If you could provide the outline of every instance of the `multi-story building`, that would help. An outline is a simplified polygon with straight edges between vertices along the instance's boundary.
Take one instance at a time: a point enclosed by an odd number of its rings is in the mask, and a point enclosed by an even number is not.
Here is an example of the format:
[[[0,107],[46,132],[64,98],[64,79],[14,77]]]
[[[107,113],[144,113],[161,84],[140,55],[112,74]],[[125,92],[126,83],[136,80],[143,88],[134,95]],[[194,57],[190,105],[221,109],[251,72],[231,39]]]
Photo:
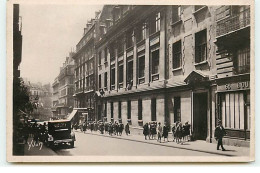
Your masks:
[[[53,91],[53,101],[52,106],[53,118],[58,119],[62,119],[67,118],[70,113],[72,112],[74,105],[73,92],[74,94],[74,62],[72,58],[73,54],[75,53],[71,52],[64,62],[62,67],[60,67],[60,72],[58,76],[52,85]]]
[[[87,119],[91,121],[95,120],[94,114],[95,108],[94,100],[95,96],[96,76],[96,63],[95,46],[95,42],[97,33],[97,24],[99,12],[97,12],[95,18],[90,20],[87,24],[82,37],[76,46],[76,52],[73,57],[75,64],[75,72],[74,70],[75,79],[74,106],[76,110],[81,110],[78,117],[81,117],[83,112],[86,113],[83,121]]]
[[[97,58],[97,88],[100,92],[97,102],[97,120],[128,122],[133,132],[141,133],[143,123],[154,121],[169,124],[179,121],[184,123],[188,121],[191,125],[192,138],[196,140],[206,140],[214,143],[214,130],[218,119],[222,119],[224,127],[228,129],[224,142],[236,145],[249,145],[250,121],[250,67],[250,10],[248,6],[141,6],[119,5],[105,5],[100,15],[98,23],[99,34],[97,36],[95,47]]]

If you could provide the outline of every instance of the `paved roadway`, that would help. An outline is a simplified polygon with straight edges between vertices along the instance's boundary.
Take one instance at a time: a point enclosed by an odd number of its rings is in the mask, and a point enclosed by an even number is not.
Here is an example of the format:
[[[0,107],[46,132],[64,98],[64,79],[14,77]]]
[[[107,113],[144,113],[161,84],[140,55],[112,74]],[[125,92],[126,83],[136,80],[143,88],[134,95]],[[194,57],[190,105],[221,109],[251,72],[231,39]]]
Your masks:
[[[77,141],[75,143],[75,147],[71,148],[68,146],[62,146],[57,149],[53,151],[47,151],[50,153],[54,153],[58,155],[63,155],[84,156],[216,156],[215,154],[207,153],[176,148],[144,143],[140,142],[125,140],[121,139],[111,138],[107,135],[103,136],[99,136],[90,134],[85,134],[80,132],[76,132],[76,137]],[[131,138],[131,136],[128,137]]]

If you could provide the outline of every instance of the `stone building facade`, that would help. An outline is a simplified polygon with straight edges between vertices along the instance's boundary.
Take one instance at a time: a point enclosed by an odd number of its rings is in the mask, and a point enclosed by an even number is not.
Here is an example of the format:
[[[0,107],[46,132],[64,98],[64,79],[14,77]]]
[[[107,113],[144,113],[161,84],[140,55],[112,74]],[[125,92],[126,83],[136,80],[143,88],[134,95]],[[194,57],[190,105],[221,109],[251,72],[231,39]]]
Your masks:
[[[246,6],[157,6],[105,5],[99,17],[96,28],[100,31],[96,36],[97,41],[95,45],[97,76],[96,89],[99,93],[96,100],[96,120],[113,121],[118,121],[125,124],[128,122],[133,132],[142,133],[142,127],[145,123],[153,121],[169,124],[179,121],[184,123],[188,121],[191,125],[191,135],[196,140],[206,140],[214,143],[214,130],[218,119],[222,120],[224,126],[227,130],[227,135],[223,141],[227,144],[249,146],[250,120],[250,8]]]
[[[60,67],[60,72],[59,74],[52,85],[53,92],[52,95],[52,107],[53,119],[63,119],[67,117],[72,112],[74,105],[74,101],[73,97],[74,91],[74,62],[72,58],[73,54],[75,53],[71,52],[64,62],[62,67]]]

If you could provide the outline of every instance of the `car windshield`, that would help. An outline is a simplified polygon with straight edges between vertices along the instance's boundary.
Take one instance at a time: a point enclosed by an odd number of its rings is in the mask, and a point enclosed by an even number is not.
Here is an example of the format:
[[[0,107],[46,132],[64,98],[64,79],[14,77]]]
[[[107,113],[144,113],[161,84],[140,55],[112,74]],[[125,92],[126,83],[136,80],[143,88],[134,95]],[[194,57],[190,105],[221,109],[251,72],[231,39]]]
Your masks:
[[[68,129],[68,123],[61,122],[59,123],[54,123],[53,125],[55,130],[62,129]]]

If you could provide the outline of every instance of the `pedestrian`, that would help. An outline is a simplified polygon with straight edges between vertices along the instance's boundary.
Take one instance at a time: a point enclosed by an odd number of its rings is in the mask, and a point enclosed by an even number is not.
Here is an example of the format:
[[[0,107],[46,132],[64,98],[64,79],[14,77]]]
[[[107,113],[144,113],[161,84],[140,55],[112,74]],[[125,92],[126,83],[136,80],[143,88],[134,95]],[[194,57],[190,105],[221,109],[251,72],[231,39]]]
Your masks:
[[[149,121],[148,128],[148,133],[149,139],[150,141],[151,131],[151,123]]]
[[[86,132],[86,128],[87,128],[86,122],[84,122],[82,126],[84,126],[82,128],[84,134]]]
[[[162,131],[163,130],[160,122],[158,124],[157,131],[158,133],[157,134],[158,136],[157,141],[161,143]]]
[[[129,125],[128,122],[125,126],[125,129],[126,135],[129,135],[130,133]]]
[[[157,134],[156,127],[156,123],[154,122],[152,123],[151,124],[151,138],[154,139],[156,134]]]
[[[146,123],[143,127],[143,133],[145,137],[145,140],[147,140],[147,135],[149,135],[149,130],[148,123]]]
[[[104,134],[104,126],[103,121],[100,125],[100,130],[101,134]]]
[[[108,129],[109,124],[106,122],[105,121],[104,130],[105,128],[105,133],[108,133],[109,132]]]
[[[176,143],[180,143],[183,144],[182,140],[183,134],[183,130],[182,123],[181,122],[177,122],[179,123],[175,123],[177,124],[176,131]]]
[[[166,126],[166,122],[163,127],[163,131],[162,135],[164,138],[164,142],[166,138],[168,143],[169,142],[168,139],[168,135],[169,129],[167,125]]]
[[[183,127],[184,135],[184,141],[190,141],[190,125],[188,121],[186,122],[185,123]]]
[[[90,125],[90,127],[91,133],[94,129],[94,125],[93,121]]]
[[[215,132],[214,134],[215,138],[217,141],[217,150],[219,150],[220,145],[222,149],[222,151],[225,151],[225,147],[224,149],[222,140],[223,138],[226,134],[224,127],[223,128],[221,120],[218,120],[218,124],[216,128],[215,127]]]
[[[172,131],[173,141],[174,142],[176,138],[176,123],[173,123],[172,127]]]
[[[119,134],[121,137],[124,127],[124,126],[121,122],[119,126]]]

